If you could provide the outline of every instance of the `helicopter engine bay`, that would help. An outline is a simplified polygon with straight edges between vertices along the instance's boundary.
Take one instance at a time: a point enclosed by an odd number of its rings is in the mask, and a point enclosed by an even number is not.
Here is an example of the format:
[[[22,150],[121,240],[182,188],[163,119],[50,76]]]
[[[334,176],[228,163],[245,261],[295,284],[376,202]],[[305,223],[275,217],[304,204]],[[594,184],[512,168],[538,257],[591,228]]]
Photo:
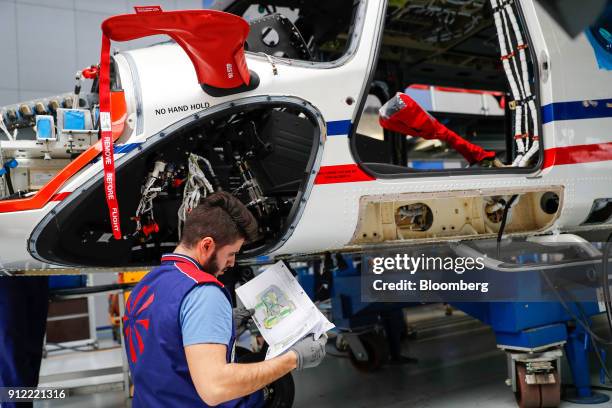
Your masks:
[[[126,265],[151,264],[164,252],[172,249],[179,243],[181,226],[189,212],[205,197],[215,191],[227,191],[239,198],[255,216],[259,223],[259,237],[245,246],[246,254],[252,255],[277,242],[290,224],[292,211],[310,165],[312,153],[319,142],[319,133],[312,120],[297,107],[277,105],[254,106],[217,118],[192,122],[177,131],[146,143],[142,153],[127,160],[117,167],[118,196],[120,201],[122,222],[126,226],[123,239],[116,241],[108,231],[108,219],[100,216],[104,212],[104,193],[101,181],[81,193],[79,199],[59,210],[55,222],[47,223],[40,233],[36,250],[39,257],[63,264],[77,263],[95,265]]]

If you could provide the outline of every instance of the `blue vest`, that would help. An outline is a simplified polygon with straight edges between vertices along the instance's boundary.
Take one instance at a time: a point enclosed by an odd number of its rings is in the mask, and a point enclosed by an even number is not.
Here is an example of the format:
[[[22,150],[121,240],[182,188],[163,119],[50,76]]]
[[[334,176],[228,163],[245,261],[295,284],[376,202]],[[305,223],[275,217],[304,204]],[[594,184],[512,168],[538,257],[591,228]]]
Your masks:
[[[133,289],[126,304],[125,316],[123,318],[125,347],[134,386],[133,407],[208,407],[199,396],[191,379],[182,341],[182,333],[180,323],[180,307],[185,295],[197,285],[213,285],[221,289],[231,304],[230,296],[221,283],[212,275],[203,271],[196,261],[184,255],[171,254],[162,256],[162,264],[147,274]],[[262,391],[218,405],[224,408],[243,408],[263,405]],[[233,362],[235,331],[233,326],[231,339],[227,347],[227,363]]]

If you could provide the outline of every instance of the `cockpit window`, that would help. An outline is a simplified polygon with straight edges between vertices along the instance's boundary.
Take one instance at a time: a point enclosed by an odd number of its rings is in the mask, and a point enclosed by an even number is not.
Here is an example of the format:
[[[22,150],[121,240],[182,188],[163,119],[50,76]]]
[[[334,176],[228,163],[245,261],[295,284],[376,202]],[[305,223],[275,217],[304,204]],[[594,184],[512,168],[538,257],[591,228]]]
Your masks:
[[[539,112],[537,96],[537,69],[520,9],[516,2],[510,7],[497,8],[498,0],[471,0],[454,2],[442,0],[403,0],[389,2],[386,14],[384,32],[373,82],[359,118],[359,123],[351,144],[355,158],[366,168],[381,177],[402,177],[421,170],[445,172],[491,170],[515,171],[520,168],[533,169],[541,162],[542,146],[539,135]]]
[[[350,44],[348,40],[353,27],[353,17],[360,2],[352,0],[325,2],[308,2],[293,0],[280,0],[263,2],[255,0],[240,0],[231,4],[225,11],[242,16],[251,24],[251,30],[245,48],[251,52],[261,52],[277,57],[294,59],[315,62],[325,62],[337,60],[348,51]]]

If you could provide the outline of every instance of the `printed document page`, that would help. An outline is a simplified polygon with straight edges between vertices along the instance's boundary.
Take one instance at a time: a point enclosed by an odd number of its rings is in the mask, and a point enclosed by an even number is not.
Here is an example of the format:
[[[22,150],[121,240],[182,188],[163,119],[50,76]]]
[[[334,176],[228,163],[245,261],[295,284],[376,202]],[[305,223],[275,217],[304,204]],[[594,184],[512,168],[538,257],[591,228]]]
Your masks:
[[[287,267],[283,261],[279,261],[251,280],[237,289],[236,293],[246,308],[255,310],[253,320],[269,346],[266,357],[268,359],[278,356],[287,350],[295,343],[307,335],[313,333],[317,339],[327,331],[334,327],[316,307]]]

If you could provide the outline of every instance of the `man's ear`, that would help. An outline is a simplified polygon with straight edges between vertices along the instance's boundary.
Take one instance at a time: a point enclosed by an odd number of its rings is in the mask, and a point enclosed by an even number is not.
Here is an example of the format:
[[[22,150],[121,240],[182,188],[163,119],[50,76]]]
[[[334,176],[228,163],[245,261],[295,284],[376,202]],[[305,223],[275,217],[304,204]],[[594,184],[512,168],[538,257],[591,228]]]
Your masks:
[[[215,242],[213,238],[211,237],[204,237],[201,241],[200,239],[199,245],[201,253],[208,257],[210,256],[214,253],[215,249]]]

